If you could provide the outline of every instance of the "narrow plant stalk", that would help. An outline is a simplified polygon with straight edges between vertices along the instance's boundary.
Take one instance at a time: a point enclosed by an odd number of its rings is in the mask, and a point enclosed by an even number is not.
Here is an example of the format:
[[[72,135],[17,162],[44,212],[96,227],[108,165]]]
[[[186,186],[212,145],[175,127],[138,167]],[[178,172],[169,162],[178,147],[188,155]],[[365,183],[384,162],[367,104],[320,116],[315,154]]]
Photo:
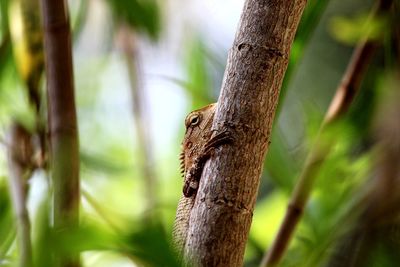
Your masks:
[[[135,42],[135,36],[133,31],[126,25],[120,25],[119,34],[120,34],[123,52],[129,77],[131,95],[132,99],[133,113],[138,144],[139,149],[141,173],[145,182],[146,200],[146,210],[151,217],[151,215],[156,203],[156,176],[154,172],[154,159],[152,153],[152,146],[148,129],[149,121],[144,109],[145,100],[143,87],[139,79],[140,65],[139,67],[137,48]]]
[[[371,178],[359,192],[362,192],[352,208],[347,211],[344,215],[346,219],[352,218],[352,227],[344,233],[333,250],[326,267],[357,266],[367,266],[377,255],[374,253],[382,247],[385,252],[395,241],[398,245],[400,225],[397,219],[400,213],[400,185],[398,181],[400,180],[400,124],[397,122],[400,115],[400,107],[397,102],[400,98],[400,78],[398,69],[394,68],[394,74],[391,78],[391,84],[385,84],[385,88],[382,92],[375,117],[373,128],[375,142],[374,155],[370,170]],[[398,261],[396,257],[392,257],[387,254],[385,261],[385,266],[396,266]]]
[[[8,158],[9,178],[9,182],[11,197],[13,203],[16,220],[17,230],[18,258],[18,266],[23,267],[32,267],[32,254],[31,231],[31,227],[27,207],[27,199],[28,187],[27,180],[30,172],[29,168],[29,164],[33,154],[33,150],[31,144],[31,136],[21,125],[14,123],[11,127],[9,134],[8,147]]]
[[[54,229],[57,234],[62,233],[67,233],[72,229],[79,225],[79,204],[80,200],[79,183],[79,155],[78,134],[76,112],[74,96],[74,86],[72,62],[71,35],[70,31],[68,10],[66,5],[66,1],[42,0],[42,7],[44,20],[45,52],[45,61],[47,82],[48,104],[48,114],[50,137],[50,168],[54,191],[53,216]],[[55,266],[70,267],[80,266],[78,254],[66,252],[64,253],[55,255]]]
[[[328,136],[329,129],[337,121],[342,118],[349,108],[359,90],[361,82],[370,61],[377,47],[376,43],[365,38],[355,49],[344,74],[341,82],[338,87],[320,128],[314,144],[307,158],[294,190],[284,218],[277,235],[269,251],[267,251],[262,261],[261,266],[270,267],[278,265],[287,249],[292,238],[296,227],[302,215],[312,190],[316,178],[322,165],[334,144],[332,137]],[[391,5],[391,1],[381,1],[378,7],[373,11],[373,15],[380,10],[387,9]]]

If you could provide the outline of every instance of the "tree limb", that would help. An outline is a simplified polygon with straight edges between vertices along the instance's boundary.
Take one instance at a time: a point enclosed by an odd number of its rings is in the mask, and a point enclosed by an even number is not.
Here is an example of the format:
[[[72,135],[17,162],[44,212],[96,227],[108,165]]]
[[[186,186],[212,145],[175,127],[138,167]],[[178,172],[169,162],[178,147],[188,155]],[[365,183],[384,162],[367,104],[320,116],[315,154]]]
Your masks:
[[[196,266],[242,266],[244,250],[252,218],[264,157],[268,147],[271,129],[283,77],[287,67],[290,49],[303,10],[306,4],[306,0],[246,0],[233,46],[229,53],[227,66],[213,126],[216,135],[227,130],[234,139],[233,145],[224,145],[216,149],[215,154],[207,163],[203,172],[198,193],[190,217],[188,239],[185,248],[185,256]]]

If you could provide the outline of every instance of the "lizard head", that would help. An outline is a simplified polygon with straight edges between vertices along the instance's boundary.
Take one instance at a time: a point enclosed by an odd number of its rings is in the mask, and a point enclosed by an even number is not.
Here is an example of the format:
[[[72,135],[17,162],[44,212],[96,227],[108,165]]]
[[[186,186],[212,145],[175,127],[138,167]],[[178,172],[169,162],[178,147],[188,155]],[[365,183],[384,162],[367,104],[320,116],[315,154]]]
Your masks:
[[[185,124],[186,130],[182,143],[182,150],[180,155],[181,171],[182,175],[184,175],[189,167],[193,164],[194,159],[199,152],[202,146],[208,139],[211,134],[211,128],[213,120],[216,107],[217,103],[213,103],[202,108],[191,112],[187,116],[185,120]]]

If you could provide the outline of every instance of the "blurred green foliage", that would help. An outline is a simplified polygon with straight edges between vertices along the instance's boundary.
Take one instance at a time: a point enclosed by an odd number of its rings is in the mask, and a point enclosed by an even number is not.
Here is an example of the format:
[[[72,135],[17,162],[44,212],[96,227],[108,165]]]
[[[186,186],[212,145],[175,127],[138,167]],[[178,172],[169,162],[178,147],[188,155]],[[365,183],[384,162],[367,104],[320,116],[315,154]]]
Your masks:
[[[368,35],[370,40],[380,40],[384,37],[381,35],[385,32],[384,29],[388,27],[388,23],[387,18],[377,17],[373,18],[369,18],[369,14],[362,14],[353,18],[339,17],[333,18],[330,27],[332,33],[336,39],[344,43],[351,45],[355,44],[364,38]]]
[[[303,13],[302,18],[298,27],[295,38],[294,42],[291,49],[289,63],[284,79],[280,94],[279,103],[277,113],[278,117],[286,94],[291,79],[295,72],[299,62],[302,57],[307,44],[319,22],[330,0],[311,0],[313,1],[308,1],[307,6]]]
[[[260,255],[258,247],[268,247],[274,237],[287,205],[287,198],[292,189],[308,151],[312,145],[330,99],[339,82],[350,56],[348,48],[355,45],[367,32],[372,34],[372,39],[380,41],[385,40],[391,35],[391,25],[396,25],[386,17],[366,22],[366,14],[370,12],[371,2],[355,1],[343,2],[333,1],[321,1],[317,4],[310,2],[305,11],[302,23],[312,25],[306,30],[315,29],[310,36],[303,32],[300,24],[292,52],[296,56],[291,58],[283,89],[285,93],[281,97],[279,118],[275,122],[270,148],[266,158],[265,169],[250,236],[257,241],[256,245],[249,243],[247,255]],[[361,87],[361,91],[344,120],[329,130],[329,134],[335,137],[335,147],[325,162],[317,180],[317,184],[313,191],[313,195],[286,257],[281,266],[325,266],[336,249],[340,239],[353,229],[358,210],[354,210],[354,206],[362,194],[364,185],[370,177],[374,160],[373,138],[371,130],[382,78],[387,70],[393,67],[384,57],[383,51],[390,50],[386,44],[379,51],[370,65]],[[321,14],[317,10],[318,20],[313,23],[307,17],[313,18],[313,8],[320,8]],[[278,195],[282,195],[280,202],[276,203],[269,197]],[[273,203],[274,208],[264,206]],[[252,258],[250,262],[260,262]],[[292,62],[295,68],[291,69]]]
[[[114,17],[117,21],[127,23],[137,31],[143,32],[153,39],[157,39],[159,35],[160,31],[161,23],[161,17],[160,10],[159,6],[155,0],[107,0],[113,12]]]
[[[8,192],[8,186],[6,185],[4,177],[0,180],[0,234],[1,238],[0,243],[0,259],[6,259],[11,247],[16,234],[15,230],[15,226],[13,220],[13,215],[12,210],[11,203]]]
[[[188,43],[186,44],[187,50],[185,54],[184,63],[187,74],[187,84],[185,85],[188,95],[191,100],[191,107],[201,107],[206,105],[209,103],[216,101],[213,92],[216,89],[212,82],[211,66],[211,62],[207,56],[207,52],[208,48],[202,39],[198,36],[190,39]]]
[[[3,70],[6,65],[6,62],[10,59],[11,55],[10,36],[8,28],[8,0],[5,0],[0,2],[0,26],[1,24],[0,31],[1,35],[0,52],[0,75],[2,74]]]

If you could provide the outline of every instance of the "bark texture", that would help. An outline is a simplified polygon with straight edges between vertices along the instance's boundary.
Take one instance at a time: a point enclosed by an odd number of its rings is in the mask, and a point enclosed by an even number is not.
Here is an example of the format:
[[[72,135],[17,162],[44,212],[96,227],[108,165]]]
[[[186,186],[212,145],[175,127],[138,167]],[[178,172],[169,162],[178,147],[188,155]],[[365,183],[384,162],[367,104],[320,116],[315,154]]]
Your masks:
[[[290,49],[306,0],[246,0],[233,46],[230,51],[218,106],[213,125],[215,132],[229,131],[235,139],[233,145],[226,145],[216,149],[215,156],[205,165],[198,193],[192,210],[189,224],[188,239],[185,248],[185,255],[194,266],[242,266],[244,252],[250,226],[259,184],[263,161],[268,147],[271,130],[282,80],[287,67]]]
[[[51,174],[53,182],[54,194],[53,216],[54,228],[57,234],[64,234],[78,226],[79,220],[79,201],[80,197],[79,188],[79,153],[77,123],[74,95],[74,88],[72,62],[71,36],[69,22],[68,11],[65,1],[42,0],[42,7],[44,20],[45,40],[45,57],[48,97],[48,110],[50,137],[50,154]],[[66,253],[65,255],[56,255],[56,259],[55,266],[65,266],[72,267],[79,266],[79,255]]]

